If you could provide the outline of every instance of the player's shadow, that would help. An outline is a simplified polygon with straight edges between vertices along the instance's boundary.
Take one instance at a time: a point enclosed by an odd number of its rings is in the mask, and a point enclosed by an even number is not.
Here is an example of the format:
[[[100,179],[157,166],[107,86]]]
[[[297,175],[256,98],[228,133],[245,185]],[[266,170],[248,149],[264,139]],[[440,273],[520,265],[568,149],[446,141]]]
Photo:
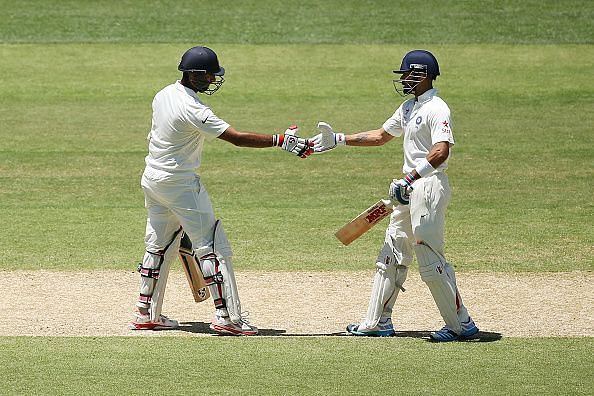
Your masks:
[[[210,329],[210,323],[204,322],[181,322],[175,330],[180,331],[197,334],[206,334],[218,336],[225,336],[214,331]],[[268,336],[278,336],[286,334],[286,330],[280,329],[267,329],[259,328],[258,331],[259,335]]]
[[[258,336],[286,336],[295,337],[328,336],[346,336],[347,332],[321,333],[303,333],[295,334],[287,333],[287,330],[281,329],[259,328],[258,331]],[[198,334],[206,334],[220,336],[225,336],[212,331],[209,326],[210,324],[206,322],[181,322],[178,328],[169,330],[166,331],[170,331],[172,330]]]
[[[502,337],[502,333],[492,332],[479,331],[476,335],[472,337],[467,339],[459,340],[456,342],[490,342],[499,341]],[[417,338],[422,339],[428,342],[437,342],[430,338],[430,331],[396,331],[394,337],[402,337]]]
[[[284,329],[275,329],[259,328],[259,336],[265,336],[272,337],[276,336],[295,337],[319,337],[323,336],[338,337],[356,337],[344,331],[340,331],[327,333],[289,333]],[[178,328],[174,330],[197,334],[206,334],[220,336],[224,336],[211,330],[208,322],[181,322]],[[498,341],[502,338],[502,334],[494,332],[489,332],[479,331],[479,333],[471,338],[458,341],[459,342],[491,342]],[[431,340],[429,331],[396,331],[393,337],[410,338],[415,338],[422,339],[428,342],[436,342]],[[378,339],[383,337],[374,337]]]

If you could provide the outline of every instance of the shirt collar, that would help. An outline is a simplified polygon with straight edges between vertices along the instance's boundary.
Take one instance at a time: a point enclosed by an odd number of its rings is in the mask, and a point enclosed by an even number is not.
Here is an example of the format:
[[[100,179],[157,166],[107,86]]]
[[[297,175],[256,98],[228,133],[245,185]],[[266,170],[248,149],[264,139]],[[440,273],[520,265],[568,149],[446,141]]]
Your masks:
[[[181,84],[181,80],[177,80],[175,84],[176,89],[181,90],[179,91],[185,92],[189,95],[193,97],[197,98],[197,96],[195,92],[191,89]]]
[[[422,103],[430,99],[434,96],[437,95],[437,91],[438,92],[436,88],[431,88],[418,97],[417,100],[418,103]]]

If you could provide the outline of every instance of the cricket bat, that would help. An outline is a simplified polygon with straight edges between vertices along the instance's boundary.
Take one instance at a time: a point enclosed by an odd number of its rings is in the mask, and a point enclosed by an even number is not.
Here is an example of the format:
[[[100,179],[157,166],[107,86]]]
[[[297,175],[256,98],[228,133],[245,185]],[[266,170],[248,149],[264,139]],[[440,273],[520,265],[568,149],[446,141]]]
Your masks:
[[[384,218],[391,214],[393,211],[393,205],[391,201],[386,199],[382,199],[364,211],[359,215],[336,232],[335,235],[344,245],[348,245],[369,230]]]
[[[197,260],[193,250],[192,244],[187,234],[184,233],[181,240],[179,250],[179,256],[194,299],[198,303],[207,300],[210,296],[210,294]]]

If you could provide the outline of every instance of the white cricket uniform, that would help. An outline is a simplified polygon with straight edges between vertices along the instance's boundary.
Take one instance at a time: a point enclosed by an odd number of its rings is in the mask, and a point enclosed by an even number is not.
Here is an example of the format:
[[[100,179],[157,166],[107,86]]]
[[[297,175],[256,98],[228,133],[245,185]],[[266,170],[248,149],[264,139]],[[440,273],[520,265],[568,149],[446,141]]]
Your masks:
[[[380,318],[390,318],[398,291],[395,283],[403,282],[406,277],[406,269],[413,261],[413,253],[425,254],[425,248],[436,255],[431,258],[440,261],[446,272],[454,278],[451,284],[454,289],[457,318],[448,317],[446,323],[459,331],[459,322],[467,321],[469,317],[455,286],[453,267],[445,260],[444,249],[445,214],[450,198],[450,189],[447,175],[445,174],[448,164],[447,159],[432,173],[414,182],[409,205],[396,205],[385,234],[384,244],[377,258],[378,270],[370,303],[365,324],[366,328],[373,328]],[[383,125],[383,130],[396,137],[403,136],[404,159],[402,170],[405,174],[415,169],[421,159],[426,158],[433,145],[440,142],[454,143],[450,110],[444,101],[438,97],[436,89],[430,89],[416,99],[406,100]],[[430,260],[423,257],[424,266],[419,263],[423,280],[431,278],[424,271]],[[441,312],[443,305],[441,301],[449,300],[449,295],[444,298],[436,298]],[[432,293],[437,289],[431,286]],[[382,282],[387,282],[385,288]]]
[[[199,258],[202,253],[208,253],[212,243],[215,218],[210,199],[196,172],[200,166],[202,148],[205,140],[216,138],[228,128],[229,124],[217,117],[208,106],[202,103],[194,91],[177,82],[163,89],[155,95],[152,105],[153,110],[151,131],[148,136],[149,142],[149,152],[145,159],[146,165],[141,182],[145,198],[145,205],[148,211],[145,241],[147,250],[160,250],[170,243],[173,234],[181,225],[190,238]]]
[[[388,133],[396,137],[404,135],[403,140],[404,162],[402,170],[405,175],[415,169],[421,159],[426,158],[433,145],[439,142],[448,142],[454,144],[450,111],[446,103],[437,95],[437,89],[430,89],[416,99],[414,98],[405,101],[383,125],[383,129]],[[423,240],[443,255],[445,211],[450,198],[450,190],[447,175],[443,172],[447,169],[448,163],[447,159],[431,174],[414,182],[409,205],[398,205],[392,215],[390,224],[388,228],[388,234],[405,233],[411,248],[406,251],[412,253],[412,243],[416,240]],[[406,254],[403,265],[409,264],[412,260],[412,254]],[[423,217],[423,225],[420,224]]]

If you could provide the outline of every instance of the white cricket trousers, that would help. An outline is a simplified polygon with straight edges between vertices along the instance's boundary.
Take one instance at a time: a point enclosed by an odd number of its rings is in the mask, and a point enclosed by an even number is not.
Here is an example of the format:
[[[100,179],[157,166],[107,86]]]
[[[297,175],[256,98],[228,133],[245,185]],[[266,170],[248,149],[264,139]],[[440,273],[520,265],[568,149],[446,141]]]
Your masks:
[[[390,218],[390,222],[386,232],[386,238],[392,238],[394,248],[399,251],[393,252],[401,258],[400,264],[408,266],[413,261],[414,244],[418,241],[422,241],[431,247],[435,252],[445,258],[444,251],[445,216],[451,193],[447,175],[442,172],[436,172],[414,182],[409,205],[397,205]]]
[[[148,212],[145,239],[145,246],[147,251],[159,251],[170,243],[175,232],[181,225],[190,238],[198,258],[212,251],[212,246],[214,227],[216,221],[210,199],[206,190],[202,184],[199,176],[195,174],[175,175],[166,175],[147,166],[142,176],[141,183],[145,199],[145,206]]]

